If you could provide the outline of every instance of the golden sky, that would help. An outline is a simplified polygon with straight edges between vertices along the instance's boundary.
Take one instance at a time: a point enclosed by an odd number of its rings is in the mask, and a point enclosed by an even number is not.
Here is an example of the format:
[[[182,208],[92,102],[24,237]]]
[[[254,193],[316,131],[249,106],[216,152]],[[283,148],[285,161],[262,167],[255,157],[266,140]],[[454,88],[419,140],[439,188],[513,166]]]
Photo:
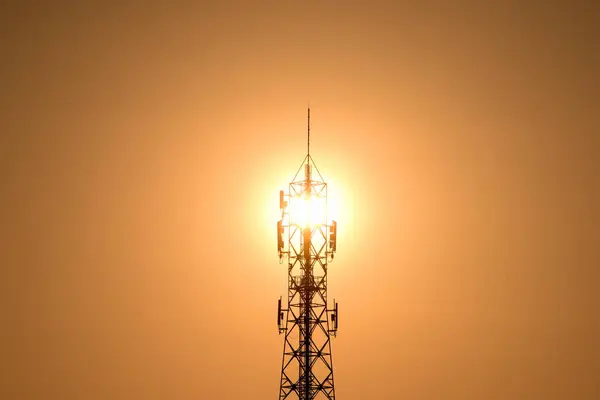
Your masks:
[[[377,399],[566,399],[600,399],[599,242],[600,125],[599,120],[599,8],[593,1],[405,2],[143,2],[16,2],[0,5],[0,138],[2,255],[0,361],[0,399],[268,399],[277,396],[283,344],[275,325],[276,301],[286,290],[286,269],[277,259],[275,233],[279,189],[284,189],[306,154],[306,107],[311,104],[311,153],[338,203],[339,240],[337,257],[330,267],[329,296],[340,302],[340,332],[333,344],[336,392],[342,400]]]

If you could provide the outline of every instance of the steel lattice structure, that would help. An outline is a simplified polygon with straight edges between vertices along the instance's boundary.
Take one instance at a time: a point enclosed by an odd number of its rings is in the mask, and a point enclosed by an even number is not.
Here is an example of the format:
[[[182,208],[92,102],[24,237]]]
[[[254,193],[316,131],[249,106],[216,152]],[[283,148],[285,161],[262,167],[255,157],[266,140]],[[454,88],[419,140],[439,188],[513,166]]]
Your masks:
[[[334,220],[330,225],[327,219],[327,184],[323,179],[311,156],[309,151],[302,164],[289,186],[288,193],[280,192],[281,220],[277,223],[278,251],[281,264],[287,259],[288,278],[287,308],[282,308],[282,299],[278,300],[278,325],[280,334],[285,334],[280,384],[279,399],[335,399],[334,379],[331,349],[331,337],[336,335],[338,323],[338,305],[334,302],[333,308],[328,308],[327,295],[327,279],[328,265],[333,259],[336,251],[337,235],[337,224]],[[310,108],[309,110],[309,142],[310,146]]]

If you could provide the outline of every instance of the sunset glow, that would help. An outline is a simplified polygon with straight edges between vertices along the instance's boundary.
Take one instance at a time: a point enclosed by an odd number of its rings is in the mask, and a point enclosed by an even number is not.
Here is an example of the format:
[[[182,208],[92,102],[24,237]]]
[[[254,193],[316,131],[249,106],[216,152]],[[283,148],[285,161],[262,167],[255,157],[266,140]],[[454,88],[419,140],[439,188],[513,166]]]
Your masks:
[[[315,285],[327,284],[327,309],[340,302],[340,331],[334,342],[336,399],[600,400],[600,247],[600,114],[598,110],[600,1],[514,2],[500,1],[462,2],[216,2],[5,1],[0,9],[3,61],[0,147],[3,176],[2,380],[0,398],[24,400],[274,399],[280,389],[284,335],[279,328],[297,322],[298,314],[275,321],[279,298],[288,310],[310,297],[290,283],[312,290],[311,279],[293,280],[312,268]],[[310,331],[289,329],[294,344]],[[324,312],[309,316],[309,323],[332,319]],[[308,356],[325,357],[319,346]],[[291,291],[306,299],[288,301]]]
[[[327,212],[327,206],[326,199],[323,197],[312,195],[307,199],[300,197],[291,197],[290,199],[289,208],[291,223],[300,227],[313,226],[324,224],[328,221],[326,220]]]

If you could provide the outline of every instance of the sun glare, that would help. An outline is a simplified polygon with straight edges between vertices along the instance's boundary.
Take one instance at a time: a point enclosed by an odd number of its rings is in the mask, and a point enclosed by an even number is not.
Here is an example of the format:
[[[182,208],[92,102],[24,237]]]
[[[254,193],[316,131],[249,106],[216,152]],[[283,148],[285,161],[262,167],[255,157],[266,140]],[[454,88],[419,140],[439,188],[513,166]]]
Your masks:
[[[292,224],[302,227],[311,226],[315,226],[327,223],[327,209],[326,198],[313,195],[307,199],[300,197],[291,197],[289,207],[290,216]]]

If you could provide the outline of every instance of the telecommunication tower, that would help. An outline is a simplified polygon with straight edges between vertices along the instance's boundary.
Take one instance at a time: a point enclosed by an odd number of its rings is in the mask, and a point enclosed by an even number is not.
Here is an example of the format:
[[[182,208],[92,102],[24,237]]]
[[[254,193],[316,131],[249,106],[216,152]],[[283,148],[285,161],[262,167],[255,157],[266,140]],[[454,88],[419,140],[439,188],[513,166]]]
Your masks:
[[[324,399],[335,399],[333,367],[331,349],[331,337],[336,335],[338,326],[338,304],[334,301],[331,308],[328,308],[327,291],[327,280],[328,264],[333,260],[337,242],[337,224],[334,220],[329,225],[327,217],[327,184],[323,179],[310,154],[310,107],[308,113],[308,152],[301,165],[289,186],[287,194],[280,190],[280,201],[281,219],[277,223],[277,245],[280,264],[287,260],[288,279],[287,308],[282,308],[282,298],[278,300],[277,322],[280,334],[285,334],[282,362],[279,399],[297,399],[301,400]]]

